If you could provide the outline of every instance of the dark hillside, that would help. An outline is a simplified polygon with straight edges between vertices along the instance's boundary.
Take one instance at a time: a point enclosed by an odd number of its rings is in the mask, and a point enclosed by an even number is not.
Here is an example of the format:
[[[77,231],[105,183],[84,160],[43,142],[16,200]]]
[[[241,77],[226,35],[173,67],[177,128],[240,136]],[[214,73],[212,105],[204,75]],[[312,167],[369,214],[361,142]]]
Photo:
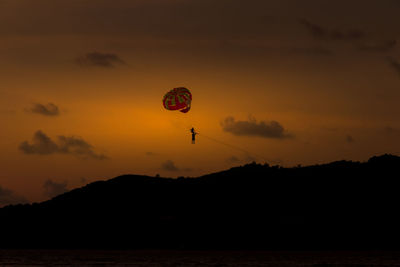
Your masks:
[[[251,164],[196,178],[183,178],[173,179],[131,175],[125,175],[106,181],[99,181],[56,197],[46,202],[29,205],[8,206],[0,209],[0,225],[2,230],[0,248],[134,248],[147,249],[151,248],[226,249],[398,249],[400,237],[400,197],[398,183],[400,176],[400,157],[389,155],[371,158],[367,163],[341,161],[320,165],[290,168],[255,164]]]

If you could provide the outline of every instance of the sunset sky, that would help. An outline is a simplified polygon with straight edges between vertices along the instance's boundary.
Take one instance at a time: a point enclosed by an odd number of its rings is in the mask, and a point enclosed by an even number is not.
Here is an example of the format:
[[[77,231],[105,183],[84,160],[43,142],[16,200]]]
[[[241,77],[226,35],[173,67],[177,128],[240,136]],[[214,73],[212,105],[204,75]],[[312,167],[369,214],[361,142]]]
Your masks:
[[[400,0],[350,0],[344,1],[296,0],[0,0],[0,168],[0,205],[12,203],[42,201],[62,192],[97,180],[111,178],[125,173],[168,176],[198,176],[254,161],[285,166],[308,165],[345,159],[363,161],[374,155],[388,153],[400,155]],[[163,95],[173,87],[189,87],[193,96],[192,109],[186,114],[165,110],[162,104]],[[199,131],[195,145],[191,144],[190,127]]]

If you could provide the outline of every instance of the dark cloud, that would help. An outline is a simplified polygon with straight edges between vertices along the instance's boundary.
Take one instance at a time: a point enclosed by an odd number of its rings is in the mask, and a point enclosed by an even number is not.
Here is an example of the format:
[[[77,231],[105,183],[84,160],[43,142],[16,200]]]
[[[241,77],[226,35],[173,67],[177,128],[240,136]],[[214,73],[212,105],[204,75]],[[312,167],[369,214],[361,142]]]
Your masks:
[[[317,24],[313,23],[306,19],[299,19],[299,23],[305,27],[308,31],[315,39],[328,40],[341,40],[346,41],[359,40],[364,38],[366,34],[363,31],[355,29],[347,30],[341,30],[337,29],[331,30],[332,29],[327,29]]]
[[[276,121],[272,121],[268,122],[264,121],[257,122],[255,118],[250,116],[247,121],[237,121],[232,117],[227,117],[221,124],[223,131],[231,133],[238,136],[257,136],[267,138],[278,138],[280,139],[289,137],[292,135],[287,134],[285,130],[281,124]]]
[[[389,66],[393,69],[400,75],[400,62],[393,58],[392,57],[388,57],[387,59]]]
[[[173,172],[178,171],[179,171],[179,169],[175,164],[173,161],[169,160],[168,160],[162,164],[161,168],[164,170]]]
[[[44,191],[44,195],[48,197],[52,198],[59,195],[64,193],[68,191],[67,186],[67,182],[59,182],[61,183],[55,182],[49,179],[43,185]]]
[[[88,53],[85,55],[81,56],[76,59],[77,64],[81,66],[90,67],[98,67],[109,68],[114,67],[117,65],[123,65],[126,63],[117,55],[112,53],[108,53],[92,52],[93,53]]]
[[[397,45],[397,41],[395,40],[389,40],[385,42],[371,43],[364,43],[358,46],[358,49],[362,51],[381,52],[386,52],[392,50]]]
[[[45,105],[39,103],[35,103],[31,108],[26,111],[30,111],[28,112],[39,114],[47,116],[56,116],[60,114],[59,109],[55,104],[51,103],[49,103]]]
[[[59,148],[57,144],[54,142],[45,134],[41,131],[39,130],[34,134],[33,139],[31,144],[26,141],[22,142],[19,147],[19,148],[23,153],[28,154],[39,154],[43,155],[57,153],[59,152]]]
[[[350,135],[347,135],[346,138],[346,142],[349,143],[354,143],[355,142],[354,138]]]
[[[107,156],[106,156],[102,154],[98,154],[93,151],[93,146],[88,143],[84,140],[78,137],[74,137],[58,136],[59,146],[59,152],[61,153],[72,154],[91,157],[92,158],[100,160],[107,159]]]
[[[0,186],[0,206],[3,206],[11,204],[19,204],[26,203],[27,201],[25,198],[16,194],[12,191],[8,189],[4,188]]]
[[[70,154],[78,156],[88,157],[100,160],[107,159],[107,156],[102,154],[98,154],[93,151],[93,146],[88,143],[84,140],[78,137],[71,136],[71,137],[62,136],[58,136],[57,143],[51,140],[46,134],[39,130],[34,134],[32,143],[25,141],[20,144],[19,148],[23,153],[28,154],[35,154],[44,155],[60,153],[61,154]]]

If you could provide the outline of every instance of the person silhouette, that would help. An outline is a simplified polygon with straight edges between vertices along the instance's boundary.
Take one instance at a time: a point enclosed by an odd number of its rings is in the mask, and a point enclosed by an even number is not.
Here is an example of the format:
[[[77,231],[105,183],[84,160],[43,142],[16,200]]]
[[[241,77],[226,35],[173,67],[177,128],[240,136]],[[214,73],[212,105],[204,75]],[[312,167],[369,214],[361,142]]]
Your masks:
[[[195,137],[197,133],[195,131],[193,127],[192,127],[190,131],[191,131],[192,135],[192,144],[195,144]]]

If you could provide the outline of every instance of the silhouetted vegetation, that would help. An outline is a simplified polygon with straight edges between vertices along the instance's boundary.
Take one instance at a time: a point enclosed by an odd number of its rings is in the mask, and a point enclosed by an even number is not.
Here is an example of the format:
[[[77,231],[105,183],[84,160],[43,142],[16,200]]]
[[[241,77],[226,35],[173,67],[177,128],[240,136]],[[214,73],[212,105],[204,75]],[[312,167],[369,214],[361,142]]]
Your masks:
[[[371,158],[368,162],[339,161],[321,165],[287,168],[252,163],[247,165],[200,177],[174,179],[132,175],[121,176],[107,181],[98,181],[63,194],[45,202],[26,205],[13,205],[0,209],[0,224],[2,231],[0,242],[1,248],[79,248],[200,249],[400,249],[400,218],[399,211],[400,197],[398,186],[400,157],[388,155]]]

